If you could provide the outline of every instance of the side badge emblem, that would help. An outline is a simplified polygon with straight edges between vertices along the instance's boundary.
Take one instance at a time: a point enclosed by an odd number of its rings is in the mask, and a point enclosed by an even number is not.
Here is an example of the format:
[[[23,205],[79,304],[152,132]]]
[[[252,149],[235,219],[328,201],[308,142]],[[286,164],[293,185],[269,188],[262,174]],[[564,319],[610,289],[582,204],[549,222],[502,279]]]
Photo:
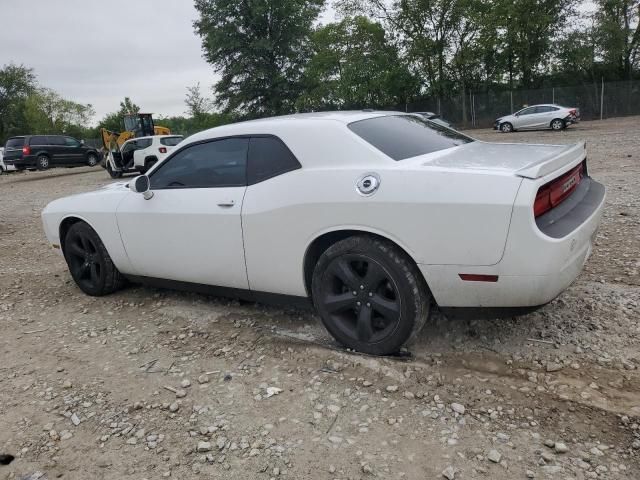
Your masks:
[[[371,196],[376,192],[379,187],[381,182],[380,178],[377,174],[373,173],[368,173],[359,179],[356,184],[356,190],[360,195],[365,196]]]

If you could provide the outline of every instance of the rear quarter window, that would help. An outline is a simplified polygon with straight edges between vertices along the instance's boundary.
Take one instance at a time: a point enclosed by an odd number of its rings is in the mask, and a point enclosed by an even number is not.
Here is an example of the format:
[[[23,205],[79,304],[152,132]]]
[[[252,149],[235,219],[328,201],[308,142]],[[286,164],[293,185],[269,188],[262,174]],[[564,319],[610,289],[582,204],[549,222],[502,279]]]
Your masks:
[[[398,161],[454,147],[475,141],[473,139],[453,130],[412,115],[392,115],[388,116],[376,117],[351,123],[347,126],[351,131],[394,160]]]
[[[248,184],[252,185],[302,167],[296,158],[286,145],[279,138],[273,137],[252,137],[250,140],[248,154]]]
[[[182,141],[184,137],[178,136],[174,137],[168,137],[160,138],[160,142],[162,145],[169,146],[175,146]]]

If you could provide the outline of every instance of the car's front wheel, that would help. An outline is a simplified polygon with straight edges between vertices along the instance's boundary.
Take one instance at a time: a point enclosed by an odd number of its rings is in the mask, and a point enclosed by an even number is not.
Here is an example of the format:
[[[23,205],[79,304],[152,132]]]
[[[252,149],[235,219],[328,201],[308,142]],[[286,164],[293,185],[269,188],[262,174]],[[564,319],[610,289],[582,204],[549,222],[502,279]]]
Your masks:
[[[560,119],[554,119],[551,123],[550,125],[552,130],[557,131],[563,130],[565,128],[565,124],[564,120]]]
[[[507,122],[501,124],[500,129],[503,133],[508,133],[513,131],[513,126],[511,123]]]
[[[98,157],[94,154],[89,154],[87,158],[87,165],[91,167],[93,167],[97,165],[98,161]]]
[[[414,335],[418,333],[428,317],[431,298],[425,282],[415,264],[405,253],[392,243],[372,236],[358,235],[339,241],[327,249],[318,260],[312,278],[312,291],[313,301],[324,325],[334,338],[347,347],[369,354],[382,355],[395,353]]]
[[[85,222],[80,221],[72,225],[67,232],[64,241],[64,255],[73,279],[80,289],[85,293],[92,296],[101,296],[109,294],[123,287],[124,279],[113,263],[103,243],[96,232]]]

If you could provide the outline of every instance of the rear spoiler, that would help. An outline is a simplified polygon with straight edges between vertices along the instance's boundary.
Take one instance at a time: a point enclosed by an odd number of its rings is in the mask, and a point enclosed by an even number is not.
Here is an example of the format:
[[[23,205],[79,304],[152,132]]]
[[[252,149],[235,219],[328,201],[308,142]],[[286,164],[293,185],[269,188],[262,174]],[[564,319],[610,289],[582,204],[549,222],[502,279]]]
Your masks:
[[[572,145],[568,145],[559,153],[542,159],[515,172],[516,176],[532,179],[540,178],[553,172],[571,163],[578,159],[583,160],[586,156],[586,143],[585,141]]]

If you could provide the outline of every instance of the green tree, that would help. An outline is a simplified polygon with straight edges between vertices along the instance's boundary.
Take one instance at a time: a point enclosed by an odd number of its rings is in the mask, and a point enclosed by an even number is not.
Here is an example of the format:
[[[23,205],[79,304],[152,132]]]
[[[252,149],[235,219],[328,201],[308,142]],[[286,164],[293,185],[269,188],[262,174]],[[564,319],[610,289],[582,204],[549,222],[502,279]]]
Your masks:
[[[600,47],[600,53],[605,65],[616,72],[618,79],[632,79],[634,70],[638,68],[640,63],[640,0],[596,0],[597,10],[595,14],[597,43]]]
[[[419,82],[410,73],[399,57],[397,49],[387,41],[384,28],[378,23],[373,22],[362,16],[358,16],[317,28],[312,38],[313,55],[305,70],[304,82],[305,90],[297,102],[298,108],[303,110],[363,108],[376,108],[404,104],[419,93]]]
[[[86,126],[95,113],[91,105],[84,105],[65,99],[52,89],[40,88],[31,93],[25,101],[25,117],[32,133],[47,134],[72,134],[82,136]]]
[[[219,71],[222,78],[215,86],[216,102],[227,113],[233,112],[252,117],[287,113],[292,111],[301,89],[301,76],[304,65],[309,57],[309,38],[325,0],[194,0],[199,17],[194,23],[195,30],[202,39],[202,46],[205,59]]]
[[[211,100],[205,97],[201,92],[200,83],[195,84],[197,85],[187,87],[187,92],[185,100],[185,103],[187,107],[187,114],[192,117],[196,118],[208,113],[211,109]]]
[[[98,128],[103,128],[115,132],[119,132],[123,130],[124,126],[124,117],[126,114],[137,113],[140,111],[140,107],[134,103],[129,97],[125,97],[123,101],[120,102],[120,107],[118,111],[107,114],[99,123]]]
[[[12,135],[28,133],[28,127],[24,114],[24,105],[27,98],[36,88],[36,78],[33,70],[22,65],[16,65],[11,63],[3,66],[0,70],[0,144],[3,145],[8,137]]]

